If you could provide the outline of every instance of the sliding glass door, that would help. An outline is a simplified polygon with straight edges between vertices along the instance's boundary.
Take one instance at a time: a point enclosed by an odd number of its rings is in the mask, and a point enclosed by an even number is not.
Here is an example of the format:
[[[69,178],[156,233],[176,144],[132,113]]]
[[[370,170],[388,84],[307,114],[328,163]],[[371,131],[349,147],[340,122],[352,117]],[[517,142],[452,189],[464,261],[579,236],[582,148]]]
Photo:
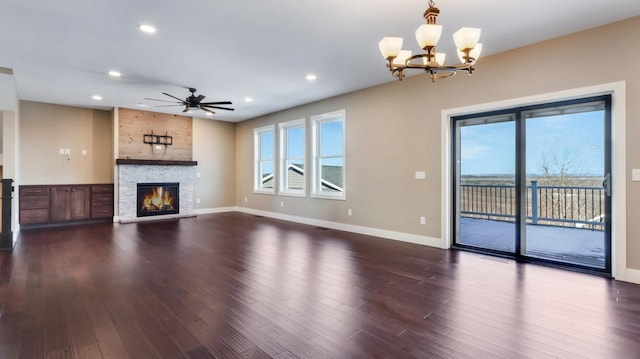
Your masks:
[[[515,253],[516,222],[515,167],[515,145],[516,123],[513,114],[498,114],[460,120],[456,122],[456,135],[458,142],[456,154],[457,174],[456,178],[457,190],[457,222],[456,231],[459,244],[500,252]]]
[[[610,273],[611,260],[610,215],[611,178],[610,173],[610,96],[589,98],[517,108],[454,118],[454,158],[455,246],[497,253],[529,260],[548,262]]]

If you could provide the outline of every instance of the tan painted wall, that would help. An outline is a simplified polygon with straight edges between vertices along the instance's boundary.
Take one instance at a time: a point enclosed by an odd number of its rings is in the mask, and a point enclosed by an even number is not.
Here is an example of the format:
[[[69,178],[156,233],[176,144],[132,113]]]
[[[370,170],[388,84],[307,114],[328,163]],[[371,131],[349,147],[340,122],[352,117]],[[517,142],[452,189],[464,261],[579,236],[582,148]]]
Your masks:
[[[199,162],[195,170],[201,175],[195,179],[194,198],[194,209],[229,207],[235,206],[235,124],[218,121],[193,118],[193,159]],[[196,198],[200,198],[200,203],[195,202]]]
[[[143,159],[148,160],[179,160],[192,161],[193,152],[192,117],[178,116],[153,112],[119,108],[119,158]],[[153,145],[144,143],[144,135],[152,134],[157,135],[165,135],[172,136],[172,145]]]
[[[236,131],[236,202],[240,205],[256,209],[440,238],[441,232],[441,110],[627,80],[627,170],[640,167],[640,143],[634,136],[640,132],[640,100],[640,68],[632,65],[637,51],[628,40],[640,38],[640,16],[632,19],[481,59],[472,78],[462,74],[434,84],[422,75],[276,113],[238,124]],[[295,119],[346,108],[347,166],[347,201],[339,201],[252,194],[253,159],[253,128]],[[640,183],[627,181],[627,241],[628,267],[640,269],[640,220],[640,202],[632,200],[640,198]],[[417,170],[427,171],[427,178],[424,182],[413,179]],[[427,225],[419,225],[419,215],[427,218]],[[613,61],[614,66],[622,65],[624,69],[614,69],[608,66]],[[353,208],[353,216],[347,216],[347,208]],[[382,60],[379,71],[386,71]],[[279,202],[284,201],[285,207],[280,209]]]
[[[97,110],[25,101],[20,101],[20,163],[21,185],[36,184],[113,183],[112,115],[110,111]],[[59,148],[70,149],[69,156],[59,154]],[[86,150],[87,154],[83,155],[81,150]]]

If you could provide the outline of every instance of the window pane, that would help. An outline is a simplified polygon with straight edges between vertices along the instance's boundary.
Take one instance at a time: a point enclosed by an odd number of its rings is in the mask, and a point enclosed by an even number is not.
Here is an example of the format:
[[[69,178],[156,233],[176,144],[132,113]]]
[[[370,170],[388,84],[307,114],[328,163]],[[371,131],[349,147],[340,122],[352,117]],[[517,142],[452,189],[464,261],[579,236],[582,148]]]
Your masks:
[[[271,131],[269,132],[261,133],[260,137],[261,137],[260,159],[264,160],[268,160],[273,159],[273,147],[274,135]]]
[[[273,161],[262,161],[260,164],[260,169],[261,187],[264,188],[270,188],[268,189],[274,188]]]
[[[296,127],[287,129],[287,146],[288,144],[287,153],[287,158],[304,158],[304,127]]]
[[[331,122],[325,122],[320,125],[320,157],[333,156],[341,156],[343,153],[343,121],[333,121]]]
[[[323,192],[343,192],[343,158],[339,157],[340,158],[325,158],[320,160],[321,183],[319,190]]]
[[[286,165],[287,169],[286,174],[286,189],[291,190],[304,190],[304,162],[300,160],[289,160]]]

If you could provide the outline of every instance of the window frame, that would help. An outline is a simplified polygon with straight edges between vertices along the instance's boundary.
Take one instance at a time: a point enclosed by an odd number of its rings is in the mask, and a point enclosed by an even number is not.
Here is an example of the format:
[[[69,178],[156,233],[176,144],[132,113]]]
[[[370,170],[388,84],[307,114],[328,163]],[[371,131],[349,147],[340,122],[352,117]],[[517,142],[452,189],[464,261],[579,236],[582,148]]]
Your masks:
[[[311,140],[312,156],[311,197],[314,198],[340,200],[346,200],[346,194],[347,190],[346,181],[347,162],[346,143],[346,110],[341,110],[315,115],[310,117],[312,132]],[[329,156],[321,157],[320,148],[322,141],[321,125],[331,122],[342,122],[342,156]],[[342,192],[325,192],[321,191],[322,176],[321,163],[324,158],[342,158]]]
[[[309,173],[307,162],[307,143],[306,118],[299,119],[278,124],[279,134],[279,182],[279,194],[287,196],[302,197],[306,197],[308,173]],[[303,172],[302,190],[288,188],[288,162],[291,160],[300,160],[304,163]],[[288,157],[289,141],[288,130],[301,127],[303,132],[302,157]]]
[[[276,175],[277,171],[276,164],[276,138],[275,125],[269,125],[254,129],[254,193],[269,194],[275,194],[275,192],[277,181]],[[261,170],[263,163],[269,161],[273,164],[273,188],[267,188],[263,187],[261,175]],[[273,137],[272,150],[272,159],[262,159],[262,142],[263,140],[262,136],[267,133],[271,133]]]

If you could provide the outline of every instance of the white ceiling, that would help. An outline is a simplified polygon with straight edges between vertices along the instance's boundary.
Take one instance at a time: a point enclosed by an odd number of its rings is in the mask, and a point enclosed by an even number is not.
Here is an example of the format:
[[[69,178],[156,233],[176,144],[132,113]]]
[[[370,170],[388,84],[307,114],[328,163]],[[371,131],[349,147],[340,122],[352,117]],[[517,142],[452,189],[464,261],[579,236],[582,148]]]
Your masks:
[[[147,101],[145,97],[167,99],[161,92],[167,92],[184,99],[189,94],[185,87],[194,87],[210,101],[232,100],[235,112],[218,111],[217,119],[236,122],[283,109],[387,82],[393,81],[378,50],[378,40],[387,35],[404,36],[406,48],[418,51],[413,32],[423,22],[422,15],[427,6],[427,0],[269,0],[101,0],[0,0],[0,66],[13,69],[19,98],[25,100],[98,108],[122,107],[139,108],[139,104],[146,104],[148,110],[180,114],[182,107],[154,108],[159,102]],[[640,0],[533,0],[503,1],[442,0],[435,2],[442,12],[438,20],[444,27],[439,49],[448,51],[448,63],[456,57],[451,36],[461,26],[482,27],[483,57],[562,35],[640,15]],[[142,23],[151,23],[159,30],[153,35],[141,33],[136,27]],[[121,78],[111,78],[106,74],[112,68],[124,74]],[[311,83],[304,78],[309,73],[317,74],[317,80]],[[104,97],[100,102],[91,99],[95,93]],[[245,103],[244,97],[254,97],[253,103]],[[590,54],[576,54],[576,61]],[[477,72],[482,69],[482,57],[477,66]]]

